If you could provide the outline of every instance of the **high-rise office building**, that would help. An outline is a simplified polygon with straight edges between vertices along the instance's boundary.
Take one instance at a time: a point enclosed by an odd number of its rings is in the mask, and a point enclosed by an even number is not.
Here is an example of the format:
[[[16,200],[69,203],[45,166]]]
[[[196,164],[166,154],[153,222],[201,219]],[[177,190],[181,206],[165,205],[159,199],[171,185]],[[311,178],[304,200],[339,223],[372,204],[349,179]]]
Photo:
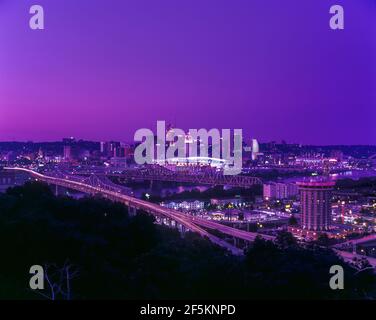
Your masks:
[[[76,141],[74,137],[71,137],[67,138],[63,138],[62,141],[64,145],[71,145],[75,143]]]
[[[72,147],[69,145],[65,145],[64,148],[64,160],[68,161],[72,159]]]
[[[301,223],[302,230],[317,231],[326,231],[330,229],[331,223],[331,192],[335,183],[332,181],[312,181],[308,182],[297,182],[300,191],[301,201],[301,210],[302,214]]]
[[[101,142],[100,145],[100,150],[103,156],[110,157],[116,157],[117,155],[116,150],[121,147],[121,143],[119,142],[112,141],[108,142]]]

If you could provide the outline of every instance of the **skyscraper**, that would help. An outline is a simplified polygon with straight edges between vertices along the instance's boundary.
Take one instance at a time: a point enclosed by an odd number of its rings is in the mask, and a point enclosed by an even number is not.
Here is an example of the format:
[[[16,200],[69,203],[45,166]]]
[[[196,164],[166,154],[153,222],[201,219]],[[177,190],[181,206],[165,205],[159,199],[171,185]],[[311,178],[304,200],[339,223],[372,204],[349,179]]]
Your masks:
[[[72,156],[72,147],[69,145],[65,145],[64,148],[64,160],[68,161],[71,160]]]
[[[331,223],[331,192],[335,183],[332,181],[312,181],[308,182],[297,182],[301,196],[301,207],[302,217],[301,222],[303,230],[316,231],[326,231],[330,229]]]

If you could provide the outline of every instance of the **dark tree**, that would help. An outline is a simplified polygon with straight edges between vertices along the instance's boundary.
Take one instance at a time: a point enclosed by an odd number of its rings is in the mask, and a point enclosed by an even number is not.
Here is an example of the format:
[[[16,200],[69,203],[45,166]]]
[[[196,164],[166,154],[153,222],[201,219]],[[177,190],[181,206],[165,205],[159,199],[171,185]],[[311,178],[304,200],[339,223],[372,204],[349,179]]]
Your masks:
[[[298,223],[297,219],[295,219],[297,218],[293,215],[292,214],[288,221],[288,224],[291,226],[296,226]]]
[[[331,250],[315,245],[300,247],[290,233],[281,232],[274,243],[257,238],[251,245],[244,256],[234,256],[209,241],[189,232],[183,237],[175,230],[155,224],[154,218],[141,212],[134,217],[130,217],[124,205],[99,198],[86,198],[79,200],[63,197],[55,197],[46,184],[28,183],[24,186],[13,188],[0,195],[0,243],[2,257],[0,267],[0,298],[13,299],[57,299],[205,299],[213,298],[230,299],[276,298],[341,299],[376,298],[374,272],[364,261],[358,261],[352,266],[346,264]],[[42,265],[50,281],[47,287],[51,290],[38,294],[29,288],[29,270],[32,265]],[[346,290],[331,290],[328,285],[329,267],[339,263],[345,268]]]

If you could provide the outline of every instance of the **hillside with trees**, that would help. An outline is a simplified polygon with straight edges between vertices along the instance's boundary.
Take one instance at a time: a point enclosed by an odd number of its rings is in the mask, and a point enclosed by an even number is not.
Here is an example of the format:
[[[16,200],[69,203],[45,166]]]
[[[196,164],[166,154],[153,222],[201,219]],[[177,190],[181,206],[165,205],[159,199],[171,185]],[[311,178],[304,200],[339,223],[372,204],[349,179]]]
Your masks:
[[[235,299],[291,298],[308,299],[350,299],[376,298],[375,287],[375,276],[370,270],[359,273],[339,259],[331,250],[314,245],[302,248],[289,233],[280,234],[275,243],[257,239],[243,256],[234,256],[206,240],[188,232],[183,238],[177,231],[155,224],[153,218],[142,213],[130,218],[126,206],[99,198],[87,198],[76,200],[66,197],[55,197],[47,185],[33,182],[21,187],[12,188],[0,196],[0,243],[2,257],[0,267],[0,299],[198,299],[204,298]],[[48,280],[43,291],[29,289],[29,270],[32,265],[43,265]],[[345,290],[330,290],[329,285],[329,267],[336,264],[343,265],[345,270]]]

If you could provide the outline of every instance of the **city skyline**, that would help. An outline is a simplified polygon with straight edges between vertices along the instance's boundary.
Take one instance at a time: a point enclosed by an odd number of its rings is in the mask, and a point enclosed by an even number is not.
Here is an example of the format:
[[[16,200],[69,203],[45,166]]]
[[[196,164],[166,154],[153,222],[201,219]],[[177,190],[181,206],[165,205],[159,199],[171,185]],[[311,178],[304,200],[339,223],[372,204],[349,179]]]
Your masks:
[[[334,31],[329,28],[329,11],[332,1],[307,1],[304,5],[294,0],[283,2],[273,1],[266,11],[264,1],[238,1],[230,4],[223,1],[194,1],[186,4],[175,1],[132,3],[115,0],[109,4],[102,1],[38,1],[44,6],[46,18],[46,30],[33,31],[28,28],[29,8],[33,2],[28,0],[20,2],[3,0],[0,4],[0,35],[3,45],[0,55],[0,141],[55,141],[70,135],[87,140],[109,140],[132,141],[134,132],[141,128],[152,128],[158,120],[165,120],[183,128],[242,128],[245,136],[263,141],[284,140],[307,145],[376,145],[376,135],[373,122],[375,115],[375,39],[374,0],[342,1],[346,14],[346,30]]]
[[[0,144],[3,143],[23,143],[21,144],[29,143],[38,144],[57,143],[61,143],[65,139],[71,139],[76,142],[91,142],[95,143],[108,142],[118,142],[129,145],[135,145],[140,143],[132,140],[101,139],[97,140],[85,139],[81,137],[65,136],[57,139],[35,140],[26,139],[24,140],[0,140]],[[374,144],[309,144],[299,143],[292,141],[287,141],[281,138],[280,139],[265,141],[257,141],[261,144],[269,144],[273,143],[277,145],[284,145],[282,144],[291,145],[300,145],[306,147],[334,147],[332,148],[339,147],[376,147],[376,143]],[[251,142],[251,137],[243,137],[243,142]]]
[[[170,317],[230,315],[240,319],[243,311],[248,318],[251,304],[299,301],[374,300],[376,294],[376,0],[189,0],[0,0],[0,241],[3,245],[0,269],[0,301],[123,301],[121,314]]]

